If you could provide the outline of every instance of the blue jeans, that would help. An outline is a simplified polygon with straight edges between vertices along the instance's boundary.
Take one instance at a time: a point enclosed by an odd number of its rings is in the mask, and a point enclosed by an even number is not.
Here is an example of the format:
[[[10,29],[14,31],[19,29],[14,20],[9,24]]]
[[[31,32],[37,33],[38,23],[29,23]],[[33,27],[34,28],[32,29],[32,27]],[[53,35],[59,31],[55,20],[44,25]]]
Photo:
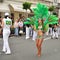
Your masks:
[[[18,35],[18,28],[19,27],[15,28],[15,35]]]

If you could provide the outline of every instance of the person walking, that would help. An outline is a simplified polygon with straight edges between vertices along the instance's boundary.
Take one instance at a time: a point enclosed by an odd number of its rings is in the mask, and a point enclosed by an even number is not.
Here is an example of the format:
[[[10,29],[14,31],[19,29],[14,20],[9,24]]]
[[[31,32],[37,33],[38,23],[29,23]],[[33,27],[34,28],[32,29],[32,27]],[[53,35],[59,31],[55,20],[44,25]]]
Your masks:
[[[11,54],[11,51],[9,45],[8,40],[10,33],[10,28],[12,24],[12,21],[9,17],[9,13],[5,13],[5,18],[3,18],[2,23],[2,25],[1,25],[3,29],[3,47],[2,52],[4,52],[6,54]]]

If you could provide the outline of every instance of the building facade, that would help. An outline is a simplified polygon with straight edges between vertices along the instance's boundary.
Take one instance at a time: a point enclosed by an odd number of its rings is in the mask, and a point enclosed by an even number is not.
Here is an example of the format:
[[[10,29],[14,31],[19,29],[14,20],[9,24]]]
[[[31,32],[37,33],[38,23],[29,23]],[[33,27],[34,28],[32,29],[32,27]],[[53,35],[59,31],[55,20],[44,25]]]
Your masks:
[[[32,7],[31,8],[35,7],[38,2],[40,2],[46,4],[48,6],[54,5],[55,6],[59,4],[60,6],[60,0],[0,0],[0,15],[2,15],[3,16],[5,12],[9,12],[11,15],[13,19],[14,20],[15,20],[21,16],[21,15],[25,16],[25,18],[31,15],[33,14],[31,13],[30,13],[29,9],[26,13],[26,10],[24,10],[22,5],[24,1],[25,3],[27,1],[32,3]],[[59,7],[59,12],[58,10],[59,14],[58,15],[60,19],[60,9]]]

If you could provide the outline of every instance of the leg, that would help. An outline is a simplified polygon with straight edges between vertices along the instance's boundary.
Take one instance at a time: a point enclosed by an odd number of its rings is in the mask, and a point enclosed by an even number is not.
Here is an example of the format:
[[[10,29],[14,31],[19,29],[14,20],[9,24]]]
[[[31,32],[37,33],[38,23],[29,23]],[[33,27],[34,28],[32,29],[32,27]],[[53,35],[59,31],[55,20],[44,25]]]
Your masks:
[[[56,37],[55,36],[55,32],[53,30],[52,34],[52,38]]]
[[[37,54],[37,56],[39,51],[38,42],[39,42],[37,38],[36,40],[36,42],[37,52],[38,50]]]
[[[38,49],[38,56],[42,55],[41,54],[41,40],[39,38]]]
[[[6,51],[7,49],[6,54],[10,54],[11,53],[9,45],[8,40],[10,33],[8,33],[7,32],[5,41]]]
[[[58,32],[55,32],[55,35],[58,40]]]
[[[41,56],[41,48],[43,40],[44,39],[39,39],[38,48],[39,46],[38,50],[39,48],[39,52],[38,56]]]
[[[33,31],[33,38],[32,38],[35,42],[37,35],[36,31]]]
[[[26,27],[26,39],[29,39],[30,38],[29,33],[29,27]]]
[[[3,33],[3,47],[2,51],[5,52],[6,52],[6,47],[5,42],[6,36],[4,32]]]
[[[3,47],[2,51],[5,52],[6,52],[5,40],[3,40]]]

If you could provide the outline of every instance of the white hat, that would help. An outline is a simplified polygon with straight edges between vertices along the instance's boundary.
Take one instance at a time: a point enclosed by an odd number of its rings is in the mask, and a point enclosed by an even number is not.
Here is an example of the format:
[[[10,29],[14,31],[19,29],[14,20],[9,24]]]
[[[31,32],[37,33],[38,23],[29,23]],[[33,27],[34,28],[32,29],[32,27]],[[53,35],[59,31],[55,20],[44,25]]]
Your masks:
[[[9,13],[5,13],[5,16],[9,16]]]

